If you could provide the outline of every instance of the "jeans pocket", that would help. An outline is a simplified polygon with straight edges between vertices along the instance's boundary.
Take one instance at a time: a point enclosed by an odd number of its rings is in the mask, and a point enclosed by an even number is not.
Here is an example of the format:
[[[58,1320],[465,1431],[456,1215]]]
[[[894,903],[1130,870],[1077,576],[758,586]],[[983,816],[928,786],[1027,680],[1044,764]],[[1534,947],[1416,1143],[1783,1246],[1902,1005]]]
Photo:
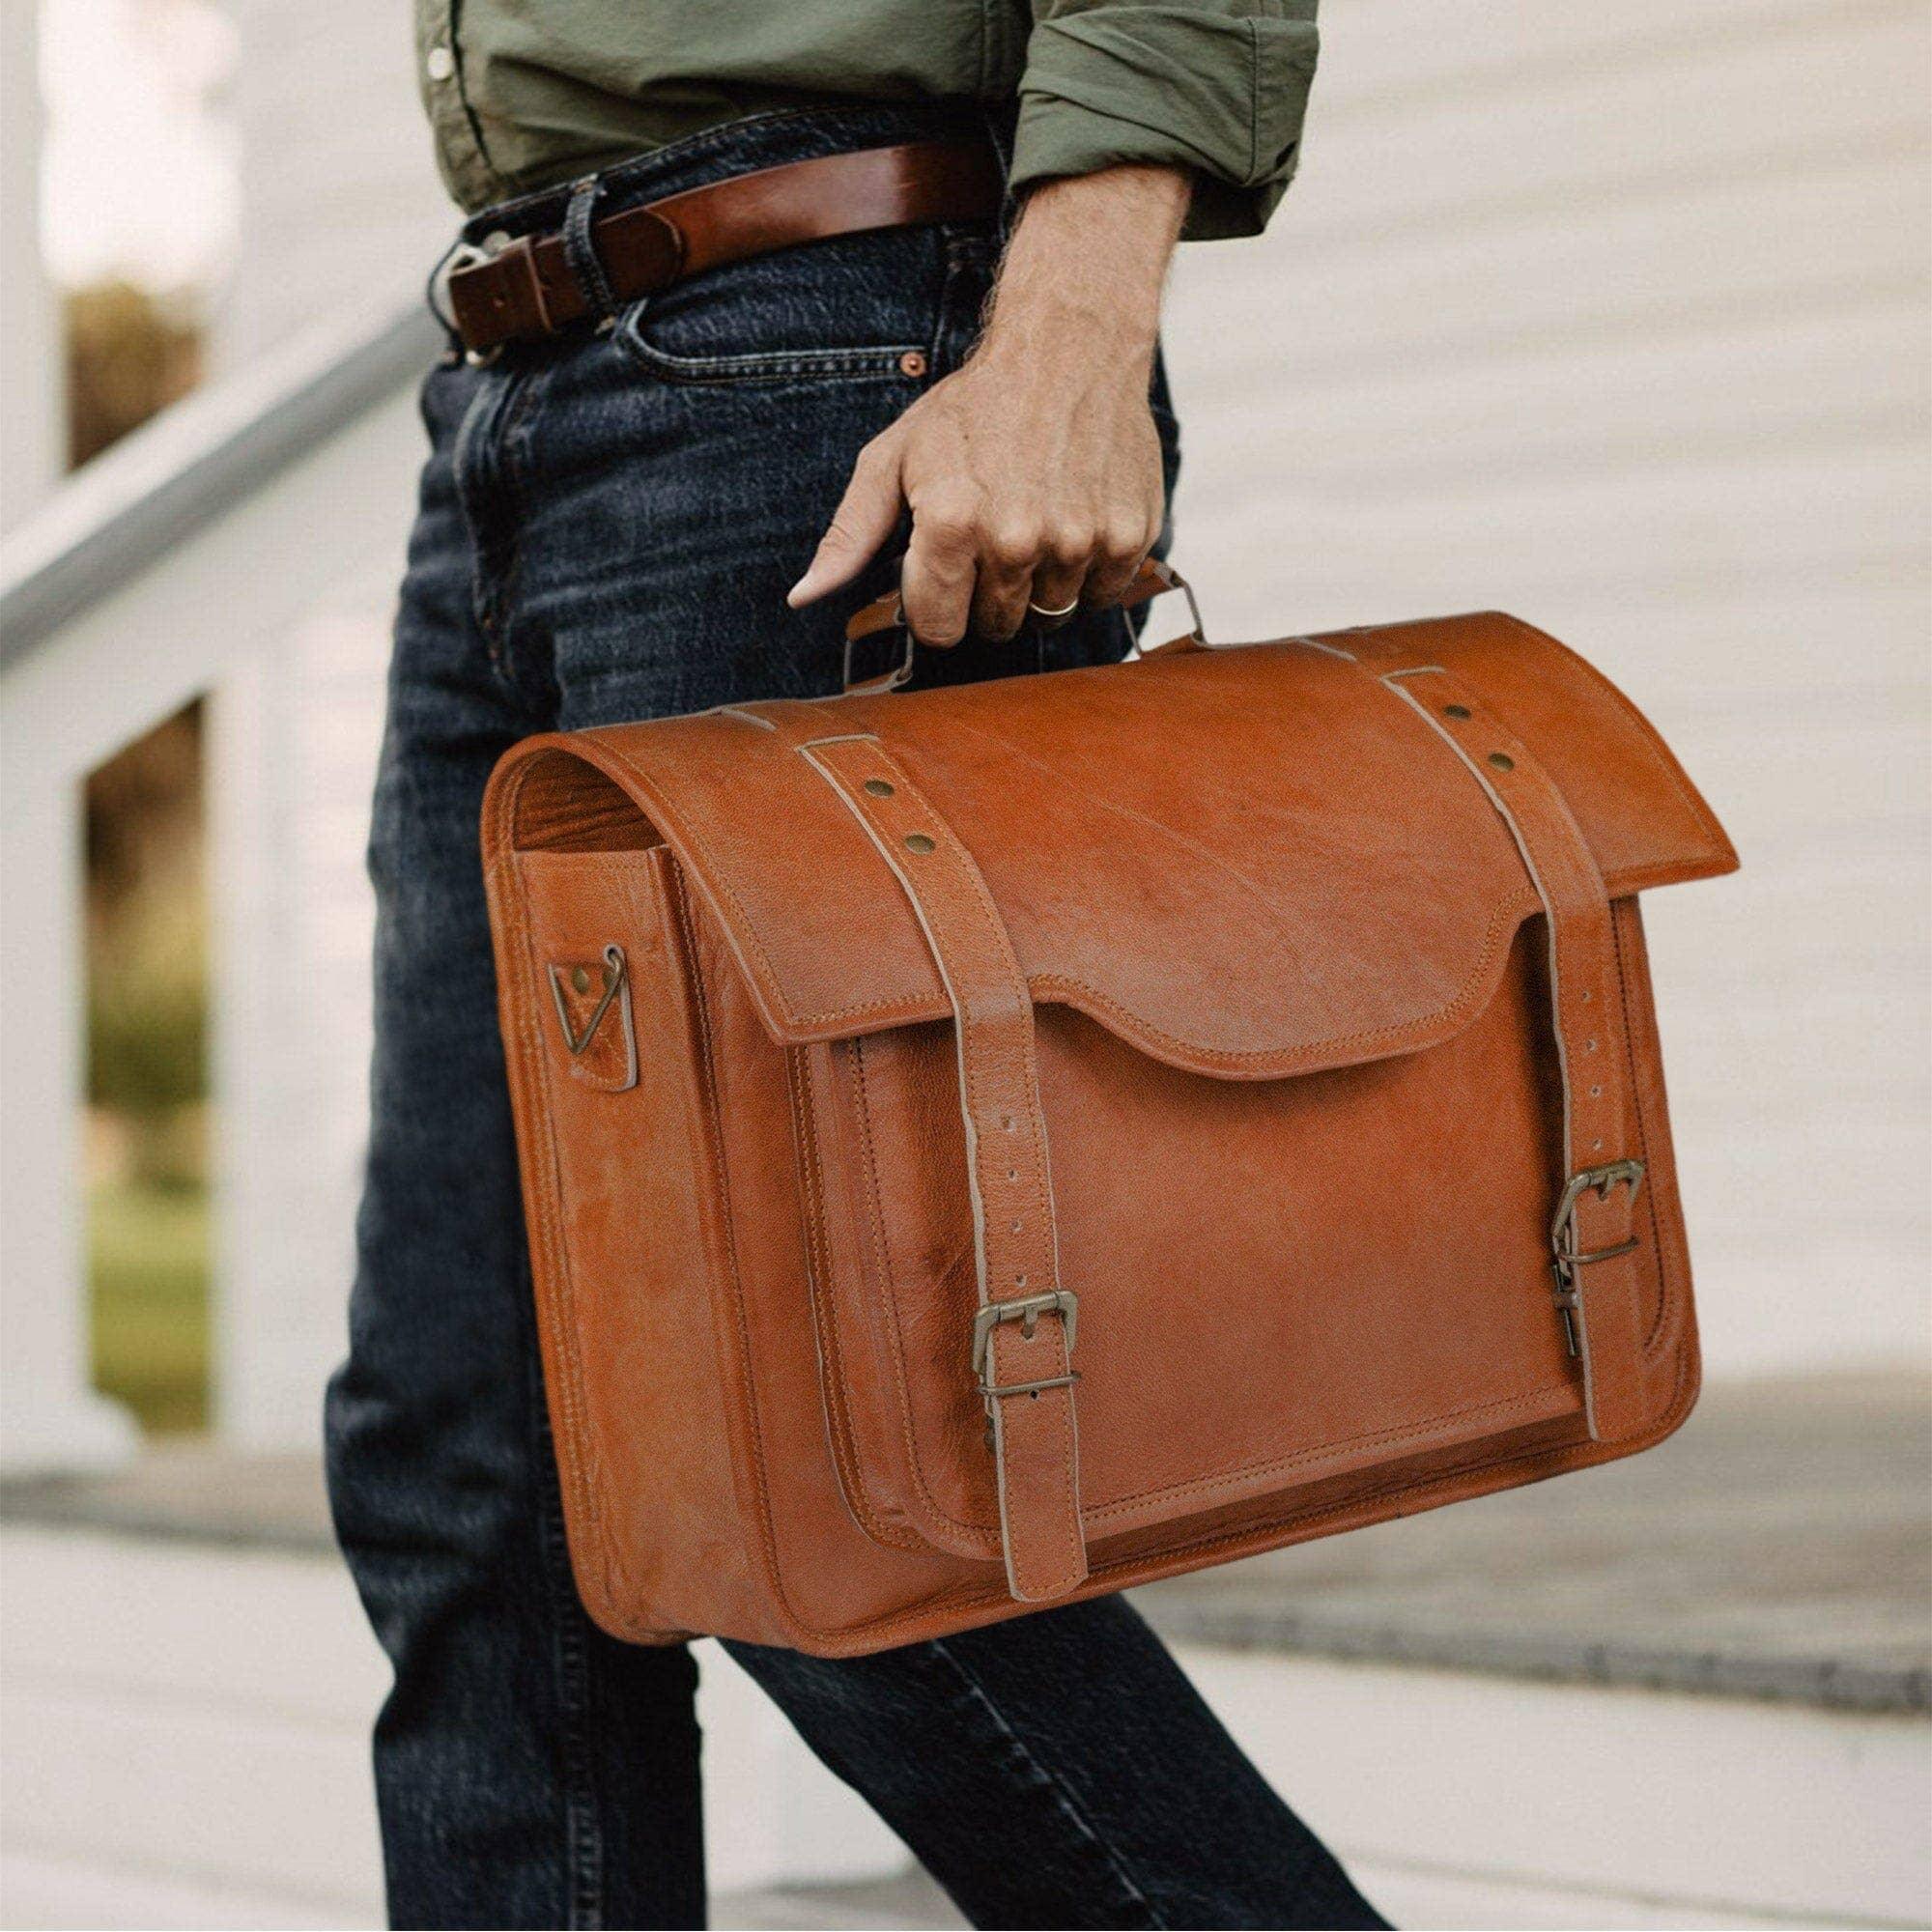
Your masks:
[[[923,374],[940,329],[947,279],[947,251],[942,230],[921,227],[862,234],[789,248],[702,272],[621,312],[614,332],[619,347],[643,373],[672,383],[710,384],[916,379]]]

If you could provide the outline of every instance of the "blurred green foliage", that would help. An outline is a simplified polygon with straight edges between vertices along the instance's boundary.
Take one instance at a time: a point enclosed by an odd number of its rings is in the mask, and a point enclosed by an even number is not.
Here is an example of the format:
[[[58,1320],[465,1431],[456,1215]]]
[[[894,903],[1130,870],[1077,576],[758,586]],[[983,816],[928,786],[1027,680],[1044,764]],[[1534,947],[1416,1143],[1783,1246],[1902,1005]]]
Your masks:
[[[91,774],[86,785],[88,1079],[92,1179],[89,1206],[92,1342],[97,1384],[128,1404],[151,1432],[199,1429],[208,1416],[210,1257],[206,1161],[207,964],[201,706],[196,702],[156,726]],[[65,303],[70,465],[76,468],[193,388],[202,372],[202,338],[193,301],[170,300],[122,279],[70,291]]]
[[[88,952],[87,965],[88,1075],[92,1181],[89,1223],[94,1366],[97,1385],[127,1403],[150,1432],[203,1428],[208,1416],[210,1260],[206,1150],[208,1002],[200,709],[192,705],[153,729],[91,774],[87,785]]]
[[[89,1233],[92,1278],[92,1340],[96,1386],[129,1406],[144,1429],[155,1434],[199,1430],[207,1425],[209,1406],[209,1298],[210,1219],[206,1188],[117,1179],[97,1186],[90,1197]]]

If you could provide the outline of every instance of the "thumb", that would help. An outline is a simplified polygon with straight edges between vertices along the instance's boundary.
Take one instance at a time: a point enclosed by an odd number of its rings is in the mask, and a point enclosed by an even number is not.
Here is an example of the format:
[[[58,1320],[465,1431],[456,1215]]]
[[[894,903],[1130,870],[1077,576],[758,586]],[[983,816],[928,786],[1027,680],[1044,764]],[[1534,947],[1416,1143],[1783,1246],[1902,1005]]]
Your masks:
[[[881,449],[875,440],[861,452],[848,486],[805,573],[787,594],[787,605],[796,610],[849,582],[862,571],[896,526],[902,505],[899,464],[896,449]]]

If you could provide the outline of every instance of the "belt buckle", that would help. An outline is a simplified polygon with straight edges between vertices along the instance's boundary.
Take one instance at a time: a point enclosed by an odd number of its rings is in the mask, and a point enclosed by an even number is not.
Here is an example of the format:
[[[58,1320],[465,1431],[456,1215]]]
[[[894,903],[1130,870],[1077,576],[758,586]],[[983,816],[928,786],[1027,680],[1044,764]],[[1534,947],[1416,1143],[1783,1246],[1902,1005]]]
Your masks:
[[[453,311],[449,290],[451,278],[465,270],[489,264],[510,240],[498,232],[488,238],[483,245],[464,239],[453,245],[438,266],[433,278],[433,309],[454,331]],[[488,367],[501,355],[504,345],[498,344],[485,351],[464,348],[464,360],[472,368]]]
[[[1020,1321],[1025,1334],[1030,1338],[1042,1315],[1057,1315],[1064,1323],[1065,1349],[1069,1359],[1076,1342],[1078,1298],[1073,1291],[1061,1289],[1037,1294],[982,1305],[975,1316],[971,1361],[981,1398],[990,1406],[994,1400],[1009,1396],[1068,1386],[1080,1379],[1076,1373],[1023,1383],[998,1384],[987,1379],[993,1329],[1006,1321]]]
[[[1571,1357],[1581,1353],[1575,1319],[1580,1294],[1577,1275],[1581,1268],[1634,1252],[1639,1243],[1635,1236],[1607,1249],[1580,1250],[1576,1209],[1585,1194],[1594,1189],[1600,1199],[1606,1199],[1614,1186],[1629,1185],[1634,1201],[1646,1172],[1643,1160],[1625,1158],[1579,1172],[1568,1179],[1551,1223],[1552,1270],[1555,1295]]]

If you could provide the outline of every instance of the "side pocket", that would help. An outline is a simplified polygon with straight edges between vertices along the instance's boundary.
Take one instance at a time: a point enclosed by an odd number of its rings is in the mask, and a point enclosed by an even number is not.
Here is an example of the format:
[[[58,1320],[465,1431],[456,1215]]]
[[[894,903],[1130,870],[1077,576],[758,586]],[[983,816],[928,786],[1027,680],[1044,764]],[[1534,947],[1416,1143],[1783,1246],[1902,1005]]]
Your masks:
[[[921,377],[938,327],[947,283],[947,231],[923,226],[867,233],[788,248],[705,271],[623,310],[613,332],[617,346],[642,373],[672,384],[707,384],[888,381],[914,384]]]

